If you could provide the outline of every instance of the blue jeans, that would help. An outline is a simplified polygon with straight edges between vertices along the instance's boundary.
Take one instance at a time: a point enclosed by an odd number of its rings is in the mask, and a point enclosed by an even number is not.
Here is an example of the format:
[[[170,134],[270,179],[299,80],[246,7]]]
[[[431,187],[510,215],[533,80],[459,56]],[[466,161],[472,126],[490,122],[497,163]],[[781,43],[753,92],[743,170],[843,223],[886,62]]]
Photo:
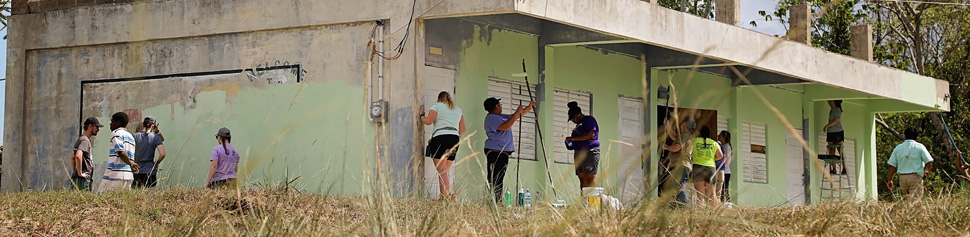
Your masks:
[[[688,181],[690,170],[689,168],[681,167],[673,167],[665,185],[664,186],[664,193],[673,192],[677,192],[675,199],[674,205],[680,207],[684,207],[688,205],[687,191],[684,189]]]

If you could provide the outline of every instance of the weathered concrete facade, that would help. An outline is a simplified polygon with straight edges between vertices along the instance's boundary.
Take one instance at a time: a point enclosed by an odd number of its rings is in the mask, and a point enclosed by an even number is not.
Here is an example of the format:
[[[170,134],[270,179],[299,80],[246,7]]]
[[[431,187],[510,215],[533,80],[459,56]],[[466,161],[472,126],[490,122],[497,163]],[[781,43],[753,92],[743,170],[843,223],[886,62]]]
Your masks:
[[[459,152],[457,170],[462,195],[478,198],[483,191],[481,147],[483,140],[481,100],[489,95],[493,80],[518,85],[524,60],[540,106],[537,110],[547,149],[553,150],[561,141],[556,132],[562,108],[557,93],[589,93],[590,112],[603,122],[602,142],[632,137],[622,129],[629,101],[639,101],[642,137],[639,153],[617,148],[603,153],[609,157],[646,156],[640,181],[645,193],[656,180],[656,144],[647,139],[658,134],[658,87],[676,85],[679,107],[714,111],[729,122],[722,128],[736,132],[735,145],[739,147],[747,123],[765,125],[768,168],[783,171],[785,165],[787,128],[816,131],[825,118],[824,100],[845,99],[855,118],[846,120],[855,129],[846,134],[858,143],[855,194],[861,198],[874,197],[874,131],[871,117],[875,112],[949,110],[948,83],[816,49],[804,44],[765,35],[736,27],[736,15],[716,22],[637,0],[582,1],[507,0],[459,1],[418,0],[412,9],[411,1],[218,0],[214,1],[133,0],[103,2],[15,1],[9,37],[7,106],[4,142],[7,146],[2,185],[4,191],[60,189],[68,187],[67,156],[83,117],[98,116],[105,124],[111,112],[126,111],[137,119],[150,114],[161,120],[169,157],[162,166],[163,186],[201,186],[205,159],[215,144],[210,136],[222,125],[234,130],[233,144],[245,155],[241,172],[248,184],[268,184],[297,178],[296,186],[321,193],[364,194],[385,187],[400,195],[422,191],[426,177],[422,153],[425,126],[416,123],[417,105],[426,104],[428,90],[454,90],[457,104],[464,109],[470,132],[477,132]],[[551,184],[572,194],[576,186],[570,163],[549,158],[552,181],[545,179],[545,154],[535,151],[522,162],[523,182],[547,192]],[[613,190],[621,189],[635,160],[603,160],[603,184]],[[784,189],[785,172],[765,171],[769,183],[742,182],[738,175],[731,187],[756,193]],[[367,44],[373,34],[380,46],[375,48],[390,55],[406,35],[401,58],[381,61]],[[749,195],[738,202],[747,205],[776,205],[787,198],[767,195]],[[368,120],[372,101],[387,101],[386,122]],[[95,139],[95,161],[106,160],[107,128]],[[814,169],[805,168],[805,190],[821,182]],[[801,137],[815,148],[817,135],[807,131]],[[735,172],[750,168],[738,152]],[[761,106],[779,106],[781,118]],[[820,195],[810,190],[812,201]]]

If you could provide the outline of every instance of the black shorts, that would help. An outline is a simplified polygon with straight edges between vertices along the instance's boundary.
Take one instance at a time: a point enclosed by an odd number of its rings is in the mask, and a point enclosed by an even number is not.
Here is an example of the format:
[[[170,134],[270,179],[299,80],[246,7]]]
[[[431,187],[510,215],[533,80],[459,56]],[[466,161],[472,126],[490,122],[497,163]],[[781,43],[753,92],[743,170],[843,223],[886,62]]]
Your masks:
[[[432,138],[428,143],[427,150],[426,148],[425,156],[430,157],[435,159],[439,159],[443,158],[448,151],[456,147],[459,142],[459,135],[440,135]],[[456,159],[457,148],[455,151],[450,152],[447,157],[448,160],[453,161]]]
[[[582,173],[595,174],[597,173],[600,157],[600,151],[597,147],[593,149],[588,149],[576,150],[574,154],[574,162],[576,174]]]
[[[135,173],[134,175],[133,173],[134,179],[132,183],[132,188],[151,188],[156,186],[157,182],[157,178],[155,174],[143,174]]]
[[[843,142],[844,140],[844,131],[841,131],[837,132],[827,133],[826,140],[826,142],[836,143]]]
[[[695,182],[700,181],[704,181],[710,184],[716,183],[715,177],[716,172],[715,167],[704,166],[695,164],[692,166],[691,179]]]

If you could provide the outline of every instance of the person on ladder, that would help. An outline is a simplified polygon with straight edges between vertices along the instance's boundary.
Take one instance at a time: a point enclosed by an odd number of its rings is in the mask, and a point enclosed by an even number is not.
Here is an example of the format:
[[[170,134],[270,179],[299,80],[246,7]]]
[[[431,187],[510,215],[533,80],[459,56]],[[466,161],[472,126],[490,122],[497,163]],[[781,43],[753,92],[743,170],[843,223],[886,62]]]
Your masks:
[[[828,151],[828,155],[833,155],[838,151],[839,160],[841,160],[841,168],[842,166],[841,174],[846,175],[845,163],[843,151],[844,135],[844,131],[841,122],[841,116],[843,112],[842,107],[842,100],[831,100],[827,102],[831,108],[829,114],[829,123],[823,127],[823,131],[827,134],[826,139]],[[834,162],[830,167],[830,174],[837,174],[836,165]]]
[[[487,160],[488,181],[493,191],[496,203],[502,203],[504,179],[510,155],[516,150],[513,142],[514,137],[511,129],[516,121],[533,109],[535,105],[535,101],[531,101],[527,108],[520,105],[516,108],[515,112],[510,115],[506,114],[502,114],[503,108],[498,98],[490,97],[485,100],[483,104],[485,109],[488,113],[485,118],[484,123],[484,127],[487,138],[485,142],[484,149]]]

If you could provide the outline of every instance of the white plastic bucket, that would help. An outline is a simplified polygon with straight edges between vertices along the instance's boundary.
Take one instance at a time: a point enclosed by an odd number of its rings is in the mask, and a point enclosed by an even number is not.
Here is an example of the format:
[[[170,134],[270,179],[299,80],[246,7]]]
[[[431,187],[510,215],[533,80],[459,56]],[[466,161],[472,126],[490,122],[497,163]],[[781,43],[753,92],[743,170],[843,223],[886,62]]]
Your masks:
[[[602,197],[604,190],[602,187],[587,187],[581,189],[587,202],[587,206],[591,208],[599,209],[602,204]]]

